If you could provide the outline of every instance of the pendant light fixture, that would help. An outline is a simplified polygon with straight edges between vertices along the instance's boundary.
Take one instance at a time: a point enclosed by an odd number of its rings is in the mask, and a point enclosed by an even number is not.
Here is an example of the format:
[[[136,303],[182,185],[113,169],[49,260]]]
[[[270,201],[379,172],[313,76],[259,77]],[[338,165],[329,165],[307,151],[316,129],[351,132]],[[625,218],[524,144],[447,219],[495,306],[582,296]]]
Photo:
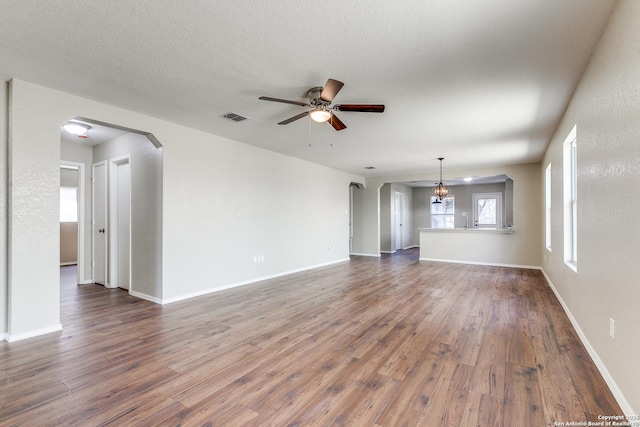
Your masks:
[[[445,160],[442,157],[437,159],[440,161],[440,180],[435,189],[435,194],[437,198],[435,202],[436,203],[441,203],[441,202],[448,194],[448,188],[443,184],[442,175],[442,160]]]

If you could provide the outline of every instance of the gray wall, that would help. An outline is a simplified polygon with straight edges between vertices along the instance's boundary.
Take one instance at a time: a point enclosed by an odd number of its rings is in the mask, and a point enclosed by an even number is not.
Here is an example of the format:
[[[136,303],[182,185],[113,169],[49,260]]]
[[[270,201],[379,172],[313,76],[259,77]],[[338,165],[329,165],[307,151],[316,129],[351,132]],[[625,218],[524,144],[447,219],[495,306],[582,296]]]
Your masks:
[[[638,219],[640,200],[637,196],[640,185],[640,77],[640,41],[638,27],[640,20],[640,1],[622,0],[618,4],[578,86],[556,133],[550,143],[540,168],[542,178],[547,165],[551,163],[551,251],[540,245],[543,267],[591,354],[627,414],[640,414],[640,370],[637,363],[640,350],[640,274],[640,227]],[[577,272],[564,263],[563,176],[562,144],[575,124],[577,128],[578,188],[578,249]],[[615,319],[615,339],[609,336],[609,319]]]
[[[468,222],[469,228],[473,228],[473,204],[472,197],[474,193],[498,192],[502,194],[503,204],[503,223],[507,224],[505,220],[505,183],[495,183],[491,184],[475,184],[448,186],[449,196],[455,196],[455,205],[454,228],[464,228],[467,222],[462,212],[467,212],[469,220]],[[416,203],[413,211],[414,219],[416,226],[413,231],[415,241],[419,241],[419,235],[418,228],[431,228],[431,217],[430,212],[431,198],[434,194],[434,187],[414,187],[413,192]]]

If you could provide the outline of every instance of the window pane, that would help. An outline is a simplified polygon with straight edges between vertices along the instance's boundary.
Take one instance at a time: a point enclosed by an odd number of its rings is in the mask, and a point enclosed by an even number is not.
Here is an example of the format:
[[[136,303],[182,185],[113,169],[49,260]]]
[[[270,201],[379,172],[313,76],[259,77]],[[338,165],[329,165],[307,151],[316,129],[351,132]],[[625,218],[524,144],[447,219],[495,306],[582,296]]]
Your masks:
[[[477,199],[478,207],[478,224],[488,225],[492,225],[497,223],[496,203],[496,199],[491,198],[489,199]]]
[[[78,217],[77,213],[78,209],[77,204],[77,188],[60,188],[60,222],[78,222]]]
[[[432,195],[430,208],[431,216],[431,228],[454,228],[455,196],[449,196],[445,198],[439,203],[434,204],[436,197]]]

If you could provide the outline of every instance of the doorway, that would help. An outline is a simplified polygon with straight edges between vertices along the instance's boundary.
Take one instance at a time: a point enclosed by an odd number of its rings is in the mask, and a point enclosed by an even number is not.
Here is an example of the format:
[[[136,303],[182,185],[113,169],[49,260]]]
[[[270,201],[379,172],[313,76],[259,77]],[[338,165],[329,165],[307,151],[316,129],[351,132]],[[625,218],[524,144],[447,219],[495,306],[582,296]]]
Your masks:
[[[130,290],[130,280],[131,208],[131,179],[130,156],[126,155],[109,161],[109,232],[108,236],[110,252],[108,259],[110,286]]]
[[[122,288],[130,291],[131,275],[131,175],[130,154],[93,164],[93,218],[92,222],[93,252],[93,282],[109,288]]]
[[[92,165],[92,269],[92,279],[94,283],[100,284],[109,287],[107,279],[107,264],[108,242],[106,231],[107,219],[108,196],[107,189],[107,169],[105,160]]]
[[[85,283],[83,279],[86,261],[85,254],[85,235],[83,231],[85,226],[85,164],[69,161],[60,161],[60,168],[60,266],[73,264],[77,265],[76,271],[77,275],[76,281],[78,284]]]
[[[395,228],[394,251],[399,250],[403,250],[405,246],[404,239],[404,225],[405,221],[404,214],[404,193],[396,191],[394,201],[394,220]]]

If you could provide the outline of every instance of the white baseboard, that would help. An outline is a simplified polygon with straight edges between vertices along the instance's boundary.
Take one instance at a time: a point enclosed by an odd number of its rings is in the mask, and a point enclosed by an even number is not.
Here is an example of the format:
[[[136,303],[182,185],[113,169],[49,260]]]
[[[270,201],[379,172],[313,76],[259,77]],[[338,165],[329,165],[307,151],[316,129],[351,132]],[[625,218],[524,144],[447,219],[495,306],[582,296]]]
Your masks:
[[[627,416],[636,415],[633,411],[629,403],[613,378],[582,330],[579,324],[571,312],[560,294],[543,268],[540,268],[546,280],[562,306],[566,314],[570,320],[579,337],[604,379],[622,410]]]
[[[504,267],[526,269],[530,269],[541,270],[540,266],[527,265],[509,264],[502,263],[480,262],[475,261],[453,260],[443,259],[427,258],[422,257],[418,259],[421,261],[427,261],[448,263],[463,264],[478,265],[489,266]]]
[[[183,295],[177,297],[162,299],[160,303],[164,305],[192,298],[220,291],[233,288],[255,283],[258,282],[301,272],[349,261],[349,258],[346,258],[312,266],[296,269],[252,279],[245,281],[222,285],[214,288],[210,288],[205,290]]]
[[[380,253],[388,254],[392,254],[396,252],[395,250],[393,251],[387,251],[381,250]]]
[[[55,332],[59,332],[63,329],[61,323],[53,326],[18,334],[11,334],[9,333],[5,334],[5,340],[8,342],[13,342],[35,337]]]
[[[129,290],[129,295],[148,301],[158,304],[162,304],[163,303],[161,298],[159,298],[151,296],[134,291]]]
[[[350,256],[359,256],[376,257],[380,257],[380,256],[379,252],[378,254],[360,253],[356,253],[352,252],[351,254],[350,252]]]

